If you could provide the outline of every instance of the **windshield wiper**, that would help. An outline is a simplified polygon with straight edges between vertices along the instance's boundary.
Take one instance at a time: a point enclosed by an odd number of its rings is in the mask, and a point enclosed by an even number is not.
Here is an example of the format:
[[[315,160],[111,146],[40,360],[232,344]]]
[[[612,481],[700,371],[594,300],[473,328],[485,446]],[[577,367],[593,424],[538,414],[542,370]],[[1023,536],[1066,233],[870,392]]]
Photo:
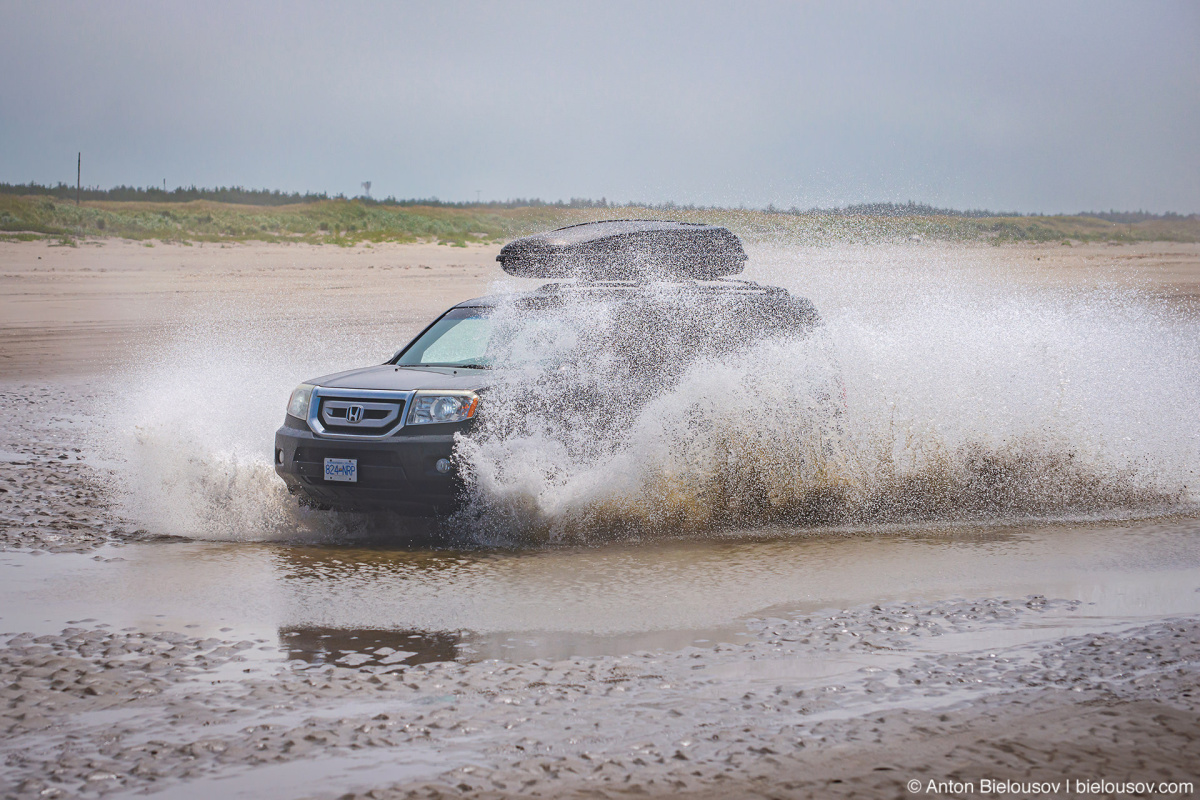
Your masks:
[[[420,368],[429,367],[453,368],[476,369],[491,369],[491,365],[467,363],[462,364],[454,363],[422,363],[418,364],[398,364],[395,366]]]

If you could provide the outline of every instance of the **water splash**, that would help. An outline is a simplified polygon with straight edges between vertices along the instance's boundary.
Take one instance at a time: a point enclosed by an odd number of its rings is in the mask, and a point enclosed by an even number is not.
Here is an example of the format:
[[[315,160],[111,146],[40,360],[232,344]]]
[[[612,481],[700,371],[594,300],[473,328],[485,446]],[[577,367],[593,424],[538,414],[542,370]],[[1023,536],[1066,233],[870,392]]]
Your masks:
[[[124,515],[152,534],[219,540],[246,541],[331,539],[359,533],[365,526],[361,515],[320,513],[300,506],[273,470],[273,433],[281,423],[288,394],[301,379],[373,358],[383,360],[391,344],[368,335],[315,337],[308,321],[272,319],[264,309],[231,309],[211,306],[180,325],[171,337],[145,347],[142,361],[113,380],[98,415],[95,450],[108,453],[113,500]]]
[[[1196,507],[1200,451],[1200,326],[1120,285],[1085,291],[1015,288],[994,277],[1005,275],[1000,250],[889,247],[797,249],[752,247],[753,276],[813,299],[825,321],[816,336],[774,333],[740,348],[717,347],[685,359],[659,358],[664,349],[688,350],[686,328],[643,329],[605,305],[540,318],[534,340],[539,357],[497,376],[475,434],[459,442],[456,459],[470,482],[470,505],[452,524],[489,543],[693,534],[778,523],[813,526],[1042,517],[1143,515]],[[105,448],[114,455],[114,488],[126,513],[151,532],[219,539],[288,539],[345,535],[364,530],[364,517],[300,509],[273,471],[270,446],[289,390],[303,378],[381,359],[395,345],[384,328],[323,340],[311,336],[315,308],[297,318],[247,326],[231,311],[209,308],[116,381],[102,414]],[[624,326],[628,350],[603,346],[603,332]],[[526,325],[514,304],[497,311],[511,327]]]
[[[1200,416],[1200,337],[1195,326],[1125,290],[1078,293],[1020,290],[958,279],[953,265],[908,264],[890,273],[886,263],[848,270],[810,285],[827,322],[815,336],[769,337],[723,355],[701,357],[685,366],[677,383],[665,381],[615,427],[565,405],[559,383],[526,371],[504,380],[488,399],[479,431],[459,444],[459,463],[470,481],[472,501],[463,518],[495,539],[584,540],[597,536],[658,535],[782,523],[802,526],[1160,513],[1193,505],[1200,448],[1195,422]],[[614,397],[629,381],[605,354],[581,347],[561,357]],[[845,405],[835,417],[828,413],[829,386],[838,380],[845,385]],[[795,255],[759,252],[759,259],[785,274]],[[570,315],[574,326],[587,314],[577,307]],[[592,325],[608,324],[602,312]]]

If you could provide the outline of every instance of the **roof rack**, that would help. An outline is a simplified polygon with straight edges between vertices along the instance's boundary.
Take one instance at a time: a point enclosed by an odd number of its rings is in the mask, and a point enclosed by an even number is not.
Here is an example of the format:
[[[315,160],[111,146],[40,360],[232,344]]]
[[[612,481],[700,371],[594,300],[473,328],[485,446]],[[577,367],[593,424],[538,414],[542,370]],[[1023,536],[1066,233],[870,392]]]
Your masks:
[[[505,245],[497,259],[507,273],[520,277],[539,278],[578,278],[583,280],[628,282],[658,279],[681,279],[712,280],[743,271],[747,257],[738,237],[724,227],[695,223],[655,220],[608,220],[579,224],[517,239]]]
[[[682,279],[672,278],[652,285],[662,285],[664,288],[711,294],[788,294],[787,290],[780,287],[760,284],[750,280],[722,277],[713,279]],[[628,290],[633,291],[643,291],[652,286],[648,280],[604,280],[596,281],[583,279],[543,284],[535,289],[533,293],[542,296],[580,293]]]

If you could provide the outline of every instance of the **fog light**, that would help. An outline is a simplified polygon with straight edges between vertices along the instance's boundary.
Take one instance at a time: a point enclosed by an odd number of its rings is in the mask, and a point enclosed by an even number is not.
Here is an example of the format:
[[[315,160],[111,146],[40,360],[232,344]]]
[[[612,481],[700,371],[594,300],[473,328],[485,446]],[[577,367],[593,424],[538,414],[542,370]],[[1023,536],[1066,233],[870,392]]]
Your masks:
[[[284,455],[282,449],[276,449],[276,463],[280,465],[284,464]]]
[[[449,472],[451,468],[451,461],[446,458],[441,458],[436,462],[435,467],[437,471],[444,474]]]

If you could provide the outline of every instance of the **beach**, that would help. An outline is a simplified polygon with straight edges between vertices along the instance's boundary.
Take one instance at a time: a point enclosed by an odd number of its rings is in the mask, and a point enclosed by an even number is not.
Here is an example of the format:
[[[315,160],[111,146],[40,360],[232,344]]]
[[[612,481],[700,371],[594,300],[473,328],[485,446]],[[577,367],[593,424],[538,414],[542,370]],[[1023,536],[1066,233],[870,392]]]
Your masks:
[[[0,790],[5,797],[601,797],[960,797],[1001,794],[1192,796],[1200,776],[1200,519],[1186,419],[1194,408],[1187,351],[1200,311],[1200,244],[902,244],[803,248],[751,241],[749,277],[810,296],[826,317],[850,386],[848,420],[874,391],[915,422],[897,441],[933,432],[980,447],[1057,424],[1037,446],[1097,465],[1135,501],[1066,500],[1057,513],[970,515],[825,527],[771,522],[650,537],[606,535],[513,544],[422,521],[300,510],[271,469],[271,439],[291,387],[314,376],[384,360],[453,303],[538,284],[502,275],[493,245],[162,244],[100,239],[72,246],[0,241],[0,625],[4,674]],[[1063,393],[1044,417],[966,393],[975,377],[995,394],[1024,379],[1014,363]],[[929,300],[930,323],[908,325],[895,286]],[[1094,407],[1075,406],[1128,375],[1130,390]],[[974,336],[965,329],[996,309],[1001,325]],[[893,377],[884,369],[900,350],[918,353]],[[917,357],[930,360],[928,383],[911,382]],[[1076,322],[1095,326],[1056,350]],[[1141,412],[1143,377],[1159,380]],[[1078,436],[1076,421],[1101,420]]]

